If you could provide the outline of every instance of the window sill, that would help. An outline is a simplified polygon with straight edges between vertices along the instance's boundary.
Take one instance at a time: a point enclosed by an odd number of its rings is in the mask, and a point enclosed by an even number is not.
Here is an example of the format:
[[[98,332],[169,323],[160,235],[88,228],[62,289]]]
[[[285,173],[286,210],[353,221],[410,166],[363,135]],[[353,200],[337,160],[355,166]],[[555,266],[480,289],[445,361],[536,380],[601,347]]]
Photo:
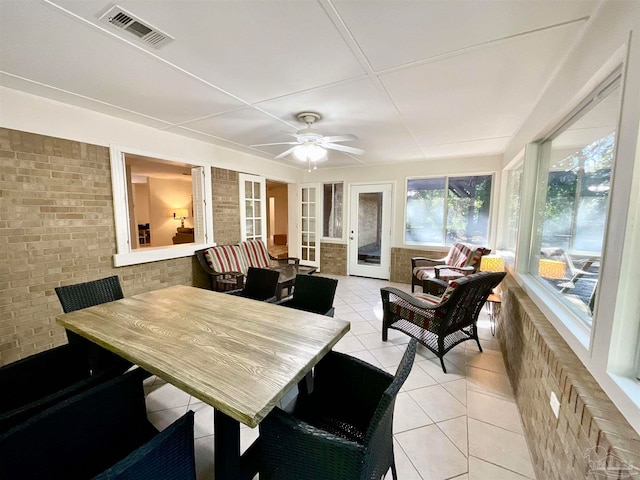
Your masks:
[[[194,255],[195,251],[215,245],[213,244],[199,244],[191,243],[186,244],[158,247],[148,247],[131,252],[116,254],[113,257],[115,267],[120,267],[139,264],[185,257]]]

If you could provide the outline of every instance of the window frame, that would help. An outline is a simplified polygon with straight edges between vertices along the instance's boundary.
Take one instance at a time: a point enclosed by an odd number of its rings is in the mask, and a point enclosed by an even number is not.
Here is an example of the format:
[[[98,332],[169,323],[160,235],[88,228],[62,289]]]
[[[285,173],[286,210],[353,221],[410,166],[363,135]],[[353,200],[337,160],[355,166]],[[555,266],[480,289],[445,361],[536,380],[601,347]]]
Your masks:
[[[508,206],[511,200],[510,195],[510,175],[514,172],[520,172],[520,182],[518,190],[519,205],[518,218],[515,235],[515,243],[513,250],[509,249],[507,238],[509,231],[507,224],[509,220],[509,213],[506,209],[500,208],[497,216],[496,253],[502,256],[506,265],[515,269],[516,258],[518,247],[518,242],[520,235],[521,220],[522,216],[523,184],[525,160],[525,150],[523,149],[501,172],[499,201],[500,205]]]
[[[487,222],[487,239],[483,246],[488,246],[492,244],[494,216],[496,212],[495,195],[497,179],[496,172],[475,172],[471,174],[467,173],[444,175],[425,175],[405,177],[403,202],[404,213],[402,235],[402,245],[410,247],[423,246],[432,248],[436,251],[448,251],[452,244],[446,244],[446,223],[442,225],[443,236],[445,243],[419,242],[406,241],[407,212],[408,184],[410,180],[427,179],[445,179],[445,196],[443,210],[443,218],[447,218],[448,209],[447,198],[448,200],[449,178],[490,176],[492,184],[489,199],[489,214]]]
[[[213,206],[211,164],[195,160],[187,160],[125,146],[109,145],[116,242],[116,252],[113,256],[114,267],[119,267],[190,256],[197,250],[215,245],[213,234],[213,215],[212,208],[207,208],[207,205]],[[195,167],[202,167],[203,176],[202,187],[202,204],[199,210],[194,204],[194,212],[201,210],[203,218],[196,220],[203,222],[204,242],[153,247],[149,247],[142,249],[132,249],[130,243],[130,235],[129,202],[127,184],[125,158],[126,154],[143,156],[162,161],[183,163]]]
[[[325,242],[344,243],[346,231],[347,229],[345,223],[346,202],[345,195],[345,181],[327,181],[321,183],[322,191],[321,214],[321,220],[322,221],[320,242]],[[339,184],[342,185],[342,235],[338,237],[324,236],[324,220],[325,216],[324,199],[324,187],[327,185],[332,185],[332,195],[331,204],[335,209],[334,201],[335,185]]]

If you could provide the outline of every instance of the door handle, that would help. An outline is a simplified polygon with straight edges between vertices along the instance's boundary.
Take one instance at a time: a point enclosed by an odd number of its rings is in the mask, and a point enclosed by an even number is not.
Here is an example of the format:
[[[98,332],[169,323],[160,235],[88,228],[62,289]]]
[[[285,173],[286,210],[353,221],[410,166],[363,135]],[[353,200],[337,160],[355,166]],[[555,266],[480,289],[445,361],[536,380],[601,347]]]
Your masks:
[[[352,236],[350,236],[350,240],[354,240],[354,237]]]

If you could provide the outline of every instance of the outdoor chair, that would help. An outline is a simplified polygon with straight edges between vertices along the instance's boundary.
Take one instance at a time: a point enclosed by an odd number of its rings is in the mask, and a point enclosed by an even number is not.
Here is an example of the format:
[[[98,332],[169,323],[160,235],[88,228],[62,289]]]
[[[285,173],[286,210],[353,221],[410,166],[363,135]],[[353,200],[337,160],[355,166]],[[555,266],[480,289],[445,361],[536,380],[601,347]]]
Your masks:
[[[324,315],[334,317],[334,310],[333,303],[338,282],[338,280],[314,275],[297,274],[292,297],[286,298],[276,303],[282,306]]]
[[[505,276],[506,272],[479,272],[448,283],[437,279],[427,280],[432,284],[430,288],[438,291],[438,295],[424,294],[412,295],[392,287],[381,288],[383,311],[382,340],[387,341],[389,328],[396,329],[416,339],[439,357],[442,368],[445,373],[444,355],[455,346],[466,340],[475,340],[481,353],[482,349],[479,341],[476,322],[479,314],[493,288],[497,286]]]
[[[328,480],[381,479],[391,468],[393,479],[397,480],[393,446],[393,415],[396,396],[410,372],[416,353],[416,340],[411,340],[394,376],[355,357],[331,351],[314,368],[314,386],[311,394],[299,396],[292,414],[276,408],[260,424],[261,457],[259,471],[260,480],[297,479]]]
[[[299,258],[293,257],[277,258],[270,255],[264,241],[256,239],[242,241],[239,245],[245,261],[248,267],[265,268],[269,268],[275,266],[280,266],[290,264],[299,265]]]
[[[112,276],[101,279],[67,286],[56,287],[55,290],[64,312],[67,313],[124,298],[118,276]],[[87,353],[90,368],[93,373],[113,370],[117,373],[122,373],[131,367],[132,363],[86,339],[74,333],[67,330],[68,344],[75,345]]]
[[[244,284],[244,276],[247,268],[240,249],[238,245],[226,245],[224,246],[217,246],[195,251],[195,255],[201,267],[209,277],[211,290],[218,291],[225,291],[242,289]]]
[[[0,368],[0,401],[0,434],[21,423],[34,415],[63,400],[111,378],[117,374],[112,371],[91,375],[86,352],[76,345],[66,344],[28,357],[9,364]]]
[[[230,291],[226,293],[260,301],[276,302],[276,292],[280,274],[279,271],[260,268],[249,267],[243,289]]]
[[[433,259],[422,257],[414,257],[411,259],[412,265],[412,278],[411,291],[414,292],[414,287],[417,285],[422,287],[424,293],[433,293],[428,290],[430,283],[427,281],[434,278],[446,281],[451,281],[476,272],[480,264],[481,256],[489,254],[491,250],[482,247],[459,242],[453,245],[445,257],[438,259]]]
[[[61,402],[0,435],[0,478],[6,478],[62,480],[88,479],[100,474],[113,466],[157,436],[158,432],[147,419],[141,371],[134,370]],[[163,452],[135,462],[142,465],[146,463],[151,464],[156,460],[168,464],[176,462],[191,463],[191,470],[187,469],[185,476],[157,476],[153,478],[195,478],[193,460],[193,413],[189,411],[187,419],[178,428],[186,430],[177,435],[187,449],[175,442],[171,430],[162,437],[168,442],[158,441]],[[135,469],[131,469],[133,475],[107,476],[101,478],[151,478],[135,475]],[[139,451],[139,456],[145,456],[146,451]]]

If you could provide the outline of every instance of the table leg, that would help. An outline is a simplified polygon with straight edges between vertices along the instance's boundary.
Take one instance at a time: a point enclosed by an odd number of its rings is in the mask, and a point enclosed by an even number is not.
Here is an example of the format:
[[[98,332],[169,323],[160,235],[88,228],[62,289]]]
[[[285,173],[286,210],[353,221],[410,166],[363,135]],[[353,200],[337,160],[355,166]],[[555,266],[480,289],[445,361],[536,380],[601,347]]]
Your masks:
[[[214,471],[216,480],[249,480],[253,478],[258,471],[259,439],[254,442],[247,450],[244,455],[240,455],[240,423],[216,409],[214,409],[214,422],[215,426],[214,443]]]

